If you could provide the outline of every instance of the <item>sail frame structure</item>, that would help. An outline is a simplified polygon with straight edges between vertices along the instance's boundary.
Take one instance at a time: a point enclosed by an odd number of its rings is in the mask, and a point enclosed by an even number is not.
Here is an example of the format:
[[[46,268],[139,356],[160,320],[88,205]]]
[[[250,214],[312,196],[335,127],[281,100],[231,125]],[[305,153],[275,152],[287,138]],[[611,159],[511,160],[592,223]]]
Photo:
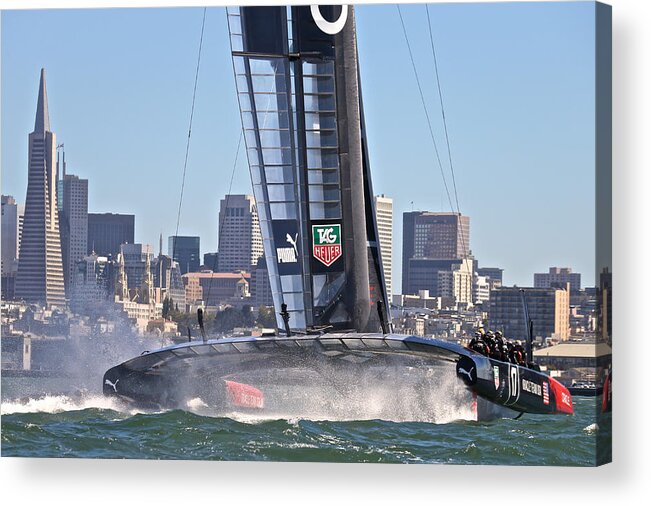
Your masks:
[[[276,312],[286,304],[290,328],[304,331],[329,329],[365,332],[379,330],[388,308],[377,230],[364,124],[353,6],[291,6],[287,7],[228,7],[227,11],[234,70],[248,159]],[[277,316],[278,328],[283,328],[281,317]]]

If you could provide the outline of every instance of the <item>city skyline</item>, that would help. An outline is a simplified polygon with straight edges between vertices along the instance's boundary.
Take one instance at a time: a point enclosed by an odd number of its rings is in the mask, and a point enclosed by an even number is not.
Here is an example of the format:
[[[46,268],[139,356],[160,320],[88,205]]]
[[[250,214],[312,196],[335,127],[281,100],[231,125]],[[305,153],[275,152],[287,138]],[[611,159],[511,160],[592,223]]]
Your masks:
[[[506,284],[532,285],[532,274],[554,265],[570,266],[583,274],[586,286],[594,285],[593,233],[594,139],[589,140],[592,72],[582,51],[590,51],[590,27],[581,20],[588,6],[570,3],[562,6],[504,5],[494,14],[477,5],[430,5],[462,212],[473,220],[472,252],[482,266],[503,267]],[[56,110],[56,129],[60,141],[65,142],[69,171],[89,181],[89,211],[137,214],[136,242],[156,245],[159,234],[174,235],[202,9],[183,8],[102,11],[25,11],[3,12],[2,25],[2,141],[3,191],[23,204],[26,186],[25,125],[34,108],[34,67],[48,67],[50,95],[57,94],[50,107]],[[444,192],[417,97],[407,97],[393,104],[386,96],[397,88],[415,91],[415,83],[395,6],[360,6],[357,11],[360,56],[374,190],[394,199],[394,265],[400,264],[402,243],[401,214],[412,209],[450,212],[441,202]],[[223,7],[208,8],[196,111],[179,235],[200,235],[203,253],[217,250],[217,214],[220,200],[226,193],[237,146],[240,125],[226,33],[226,17]],[[404,6],[403,10],[421,79],[433,70],[426,50],[427,32],[422,23],[423,6]],[[24,48],[17,42],[30,35],[29,21],[48,32],[47,20],[53,20],[58,36],[52,49],[40,47],[33,41]],[[66,47],[80,53],[99,49],[101,59],[82,75],[64,55]],[[252,193],[245,153],[241,148],[231,194]],[[486,60],[488,48],[469,48],[484,30],[496,30],[503,25],[509,28],[493,44],[499,51]],[[81,22],[90,47],[84,49],[63,33],[62,26]],[[506,104],[501,114],[522,120],[534,131],[528,136],[495,112]],[[430,116],[437,122],[436,96],[430,78],[426,92]],[[487,81],[491,62],[500,65],[505,82]],[[125,40],[108,43],[103,39],[120,22]],[[98,111],[87,106],[98,95],[114,107]],[[526,32],[530,29],[522,47],[508,47],[509,37]],[[551,27],[544,25],[553,15],[555,40],[537,39]],[[415,168],[413,183],[404,182],[404,164]],[[134,58],[146,51],[148,59],[141,69],[133,66]],[[398,70],[387,75],[384,59],[388,53]],[[112,146],[99,148],[98,139],[106,136],[111,128]],[[163,29],[173,22],[180,27],[177,39]],[[165,98],[165,114],[151,112],[161,98]],[[398,121],[418,128],[395,129]],[[535,85],[540,73],[547,74],[544,84]],[[25,58],[7,58],[19,49]],[[173,75],[162,71],[169,66],[179,69]],[[395,272],[393,283],[400,287],[400,272]],[[524,165],[531,166],[525,175],[517,173]],[[85,131],[90,122],[100,131]],[[582,62],[579,69],[571,68],[575,60]],[[225,100],[217,104],[218,89]],[[482,19],[482,13],[490,13],[490,21]],[[436,131],[439,149],[443,140]],[[552,96],[562,99],[552,105]]]

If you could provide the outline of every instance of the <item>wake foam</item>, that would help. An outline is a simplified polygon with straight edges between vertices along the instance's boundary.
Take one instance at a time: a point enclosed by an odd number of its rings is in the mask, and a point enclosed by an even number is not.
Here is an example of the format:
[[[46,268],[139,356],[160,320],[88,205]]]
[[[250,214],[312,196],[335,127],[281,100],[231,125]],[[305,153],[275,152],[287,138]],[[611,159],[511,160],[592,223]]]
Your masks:
[[[114,398],[106,397],[102,395],[83,395],[74,397],[63,395],[45,395],[41,397],[16,400],[3,401],[0,407],[0,414],[5,415],[14,414],[37,413],[46,413],[55,414],[64,412],[85,410],[86,409],[95,409],[110,410],[134,414],[138,412],[127,407]]]

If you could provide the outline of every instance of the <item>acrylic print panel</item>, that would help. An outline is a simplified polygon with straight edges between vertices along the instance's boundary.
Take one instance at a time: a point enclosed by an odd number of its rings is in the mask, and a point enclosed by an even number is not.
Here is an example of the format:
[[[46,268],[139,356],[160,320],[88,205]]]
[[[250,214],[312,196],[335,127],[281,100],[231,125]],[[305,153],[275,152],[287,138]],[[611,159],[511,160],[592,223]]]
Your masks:
[[[610,7],[591,2],[41,10],[2,12],[2,456],[46,457],[596,466],[611,461],[612,346]]]

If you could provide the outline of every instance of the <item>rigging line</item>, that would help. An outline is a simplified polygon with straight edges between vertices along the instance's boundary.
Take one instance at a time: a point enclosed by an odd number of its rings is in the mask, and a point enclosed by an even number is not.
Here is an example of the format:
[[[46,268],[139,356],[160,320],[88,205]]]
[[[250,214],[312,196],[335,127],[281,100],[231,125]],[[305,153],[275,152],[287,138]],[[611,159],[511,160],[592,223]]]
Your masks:
[[[454,211],[454,208],[450,194],[439,152],[433,131],[429,115],[417,70],[409,41],[400,6],[399,4],[396,5],[398,12],[403,32],[406,42],[412,66],[415,76],[421,100],[426,117],[429,131],[434,147],[443,182],[451,209]]]
[[[196,94],[201,57],[204,32],[206,15],[207,8],[204,7],[203,14],[200,39],[195,76],[191,108],[185,154],[183,169],[181,190],[177,215],[177,219],[175,233],[175,237],[172,242],[172,261],[174,261],[177,240],[180,223],[181,210],[183,199],[189,152],[192,125],[195,106]]]
[[[461,215],[454,169],[451,154],[451,150],[445,113],[437,61],[430,16],[428,6],[426,3],[426,10],[430,43],[433,59],[439,99],[447,149],[450,168],[451,173],[457,213],[459,216],[459,222],[460,228],[463,228],[461,220]],[[460,237],[464,253],[466,249],[464,234],[460,232]]]
[[[450,144],[442,94],[439,76],[438,67],[435,48],[428,5],[426,3],[426,9],[429,33],[430,43],[433,57],[435,73],[441,110],[448,155],[449,164],[452,177],[453,187],[457,211],[461,215],[454,169],[452,161]]]

